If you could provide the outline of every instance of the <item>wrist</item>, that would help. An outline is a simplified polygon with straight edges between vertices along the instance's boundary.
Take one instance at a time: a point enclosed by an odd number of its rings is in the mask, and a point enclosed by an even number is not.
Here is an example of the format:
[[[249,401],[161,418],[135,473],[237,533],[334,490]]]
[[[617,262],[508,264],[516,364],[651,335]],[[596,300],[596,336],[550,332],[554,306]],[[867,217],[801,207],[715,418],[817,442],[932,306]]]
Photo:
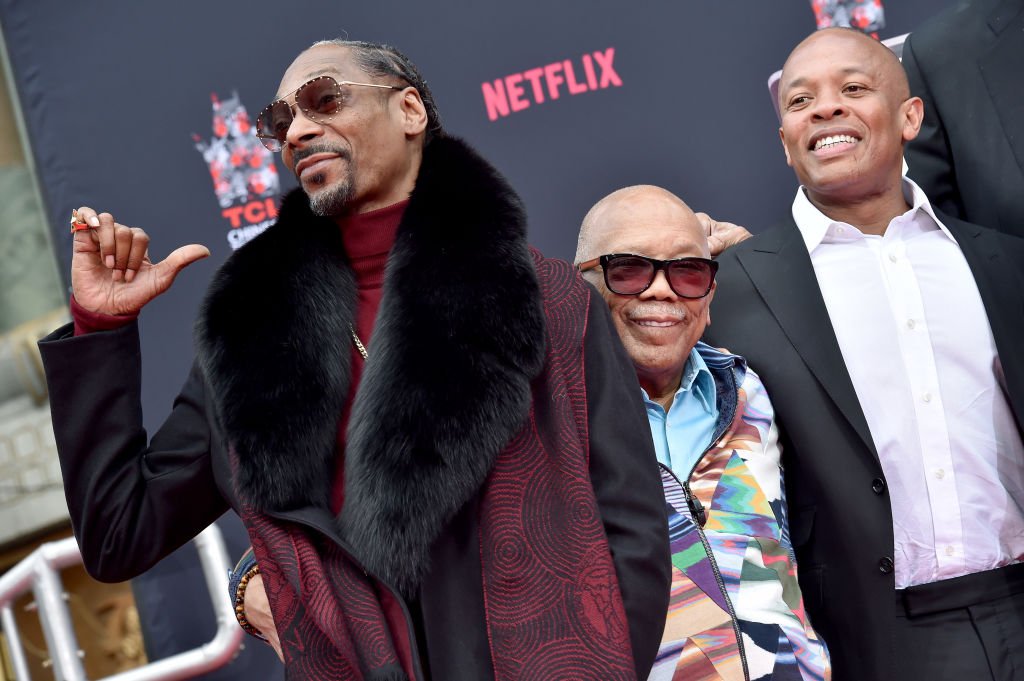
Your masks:
[[[126,326],[137,319],[138,314],[122,315],[113,315],[86,309],[72,295],[69,304],[69,308],[74,322],[75,336],[83,335],[100,331],[111,331]]]
[[[268,639],[256,628],[249,623],[245,613],[245,593],[249,582],[260,573],[259,567],[251,547],[241,557],[233,570],[229,571],[229,593],[232,599],[234,613],[239,626],[247,633],[266,642]]]

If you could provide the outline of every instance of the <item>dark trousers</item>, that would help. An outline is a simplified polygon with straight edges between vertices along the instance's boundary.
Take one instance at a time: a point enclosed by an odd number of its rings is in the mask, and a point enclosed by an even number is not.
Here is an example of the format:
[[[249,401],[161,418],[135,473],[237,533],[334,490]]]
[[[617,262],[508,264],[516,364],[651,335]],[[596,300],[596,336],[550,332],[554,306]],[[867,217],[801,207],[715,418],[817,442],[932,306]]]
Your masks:
[[[910,681],[1003,681],[1024,680],[1024,563],[897,591],[897,616],[894,628],[897,672],[895,678]]]

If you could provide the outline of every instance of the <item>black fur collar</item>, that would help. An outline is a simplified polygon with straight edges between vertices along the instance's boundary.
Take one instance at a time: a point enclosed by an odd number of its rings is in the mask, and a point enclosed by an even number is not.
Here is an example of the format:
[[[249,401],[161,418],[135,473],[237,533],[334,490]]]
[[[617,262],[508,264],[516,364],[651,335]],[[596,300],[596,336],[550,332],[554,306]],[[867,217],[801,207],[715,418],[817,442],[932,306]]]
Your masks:
[[[521,203],[504,179],[461,141],[444,137],[430,143],[388,261],[382,302],[347,433],[345,506],[338,520],[340,528],[367,568],[411,596],[428,567],[428,549],[448,520],[478,491],[498,454],[525,422],[530,403],[530,383],[543,369],[545,334],[539,286],[525,239],[526,223]],[[310,505],[327,506],[333,477],[336,428],[350,380],[348,326],[354,316],[355,286],[335,223],[312,215],[304,195],[295,191],[284,200],[278,222],[231,257],[215,276],[196,327],[199,357],[237,463],[236,487],[242,502],[261,510],[283,511]]]

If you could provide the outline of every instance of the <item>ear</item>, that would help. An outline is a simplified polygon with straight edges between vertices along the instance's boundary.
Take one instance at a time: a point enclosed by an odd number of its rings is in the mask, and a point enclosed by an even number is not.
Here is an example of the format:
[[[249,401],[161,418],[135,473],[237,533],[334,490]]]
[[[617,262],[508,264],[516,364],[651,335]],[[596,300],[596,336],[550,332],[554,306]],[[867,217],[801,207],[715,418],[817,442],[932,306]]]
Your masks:
[[[786,140],[784,130],[780,125],[779,130],[779,135],[784,151],[786,159],[787,165],[791,167],[793,166],[792,160],[786,144]]]
[[[924,105],[920,97],[911,97],[902,104],[903,113],[903,130],[902,135],[904,142],[908,142],[916,138],[919,133],[923,121]]]
[[[705,318],[705,329],[711,325],[711,316],[710,311],[711,305],[717,286],[717,281],[714,281],[711,289],[706,297]]]
[[[581,278],[596,288],[600,292],[604,294],[605,290],[603,277],[598,274],[596,269],[591,269],[580,273]]]
[[[414,137],[424,132],[426,128],[428,120],[424,104],[419,93],[415,88],[410,86],[401,91],[400,103],[401,119],[406,137]]]

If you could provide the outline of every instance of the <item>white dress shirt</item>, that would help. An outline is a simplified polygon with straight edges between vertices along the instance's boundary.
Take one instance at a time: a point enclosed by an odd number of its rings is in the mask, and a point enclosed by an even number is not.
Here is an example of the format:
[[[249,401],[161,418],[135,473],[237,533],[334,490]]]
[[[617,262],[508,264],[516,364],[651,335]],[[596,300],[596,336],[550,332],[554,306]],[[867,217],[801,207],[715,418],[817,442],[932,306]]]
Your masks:
[[[978,572],[1020,561],[1024,556],[1024,448],[1005,394],[1005,382],[988,320],[974,278],[955,239],[936,217],[923,191],[904,177],[904,195],[913,208],[891,220],[883,236],[865,234],[853,226],[831,220],[810,203],[801,187],[793,204],[793,215],[803,237],[844,359],[878,453],[891,498],[895,540],[895,575],[897,589]]]

